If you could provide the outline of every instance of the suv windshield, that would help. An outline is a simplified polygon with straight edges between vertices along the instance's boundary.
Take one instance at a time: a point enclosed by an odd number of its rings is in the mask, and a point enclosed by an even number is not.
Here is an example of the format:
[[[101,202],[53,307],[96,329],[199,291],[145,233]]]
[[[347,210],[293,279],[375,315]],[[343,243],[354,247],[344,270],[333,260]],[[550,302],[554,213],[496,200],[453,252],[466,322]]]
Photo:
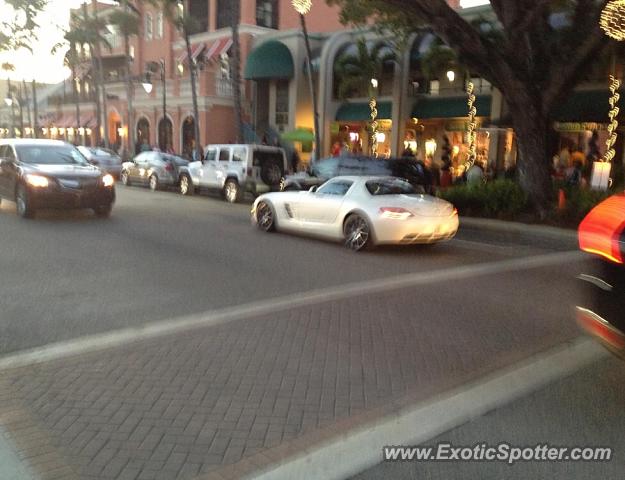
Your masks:
[[[400,179],[387,179],[373,180],[366,182],[366,187],[370,194],[375,196],[386,195],[399,195],[401,194],[406,195],[419,194],[423,193],[422,189],[420,191],[409,183]]]
[[[25,163],[32,164],[62,165],[67,164],[87,165],[88,163],[80,152],[74,147],[66,145],[16,145],[16,150],[20,161]]]

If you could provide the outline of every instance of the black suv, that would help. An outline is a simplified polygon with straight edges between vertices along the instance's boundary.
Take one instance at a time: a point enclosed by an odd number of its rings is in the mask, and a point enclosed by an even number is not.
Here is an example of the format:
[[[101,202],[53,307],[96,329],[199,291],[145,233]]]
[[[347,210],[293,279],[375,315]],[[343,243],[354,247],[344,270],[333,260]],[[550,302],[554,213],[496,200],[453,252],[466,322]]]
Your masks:
[[[115,199],[114,178],[89,163],[74,146],[61,141],[26,139],[0,139],[0,198],[16,201],[17,213],[24,218],[33,218],[37,209],[55,209],[88,208],[93,209],[98,216],[109,216]]]
[[[287,191],[307,190],[314,186],[318,186],[330,179],[339,176],[391,176],[403,178],[414,186],[421,186],[427,188],[431,185],[427,177],[427,173],[422,163],[412,158],[398,158],[384,159],[368,157],[346,156],[339,156],[321,160],[313,165],[308,171],[286,176],[281,189]]]

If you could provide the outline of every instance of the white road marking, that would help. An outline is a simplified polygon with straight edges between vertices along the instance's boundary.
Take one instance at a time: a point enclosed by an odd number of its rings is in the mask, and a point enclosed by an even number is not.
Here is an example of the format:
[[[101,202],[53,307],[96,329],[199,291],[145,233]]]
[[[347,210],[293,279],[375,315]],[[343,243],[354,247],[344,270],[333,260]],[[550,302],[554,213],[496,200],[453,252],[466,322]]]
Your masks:
[[[247,480],[289,480],[295,478],[328,480],[349,478],[382,462],[382,447],[393,445],[417,446],[439,435],[522,397],[599,360],[608,357],[608,352],[594,341],[584,338],[563,347],[562,345],[532,357],[512,367],[498,371],[476,382],[470,383],[422,402],[394,411],[391,404],[388,409],[389,413],[381,418],[339,434],[336,429],[333,437],[320,444],[295,453],[278,464],[270,465],[253,474],[243,477]],[[254,456],[246,460],[253,462]]]
[[[140,341],[183,332],[202,327],[218,325],[237,320],[276,313],[290,309],[358,296],[395,290],[415,286],[515,271],[527,270],[569,263],[584,257],[579,251],[548,254],[445,269],[434,271],[405,274],[388,278],[377,279],[331,287],[248,303],[243,305],[205,312],[157,322],[71,339],[17,352],[0,358],[0,370],[36,364],[125,345]]]

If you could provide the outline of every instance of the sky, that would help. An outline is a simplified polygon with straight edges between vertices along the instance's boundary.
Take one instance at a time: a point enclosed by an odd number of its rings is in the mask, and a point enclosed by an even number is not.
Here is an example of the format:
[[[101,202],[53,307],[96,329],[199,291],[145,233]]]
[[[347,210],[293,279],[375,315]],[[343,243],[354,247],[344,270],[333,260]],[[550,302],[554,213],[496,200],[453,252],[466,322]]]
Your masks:
[[[68,27],[70,9],[79,7],[85,0],[49,0],[48,6],[38,19],[40,27],[38,34],[38,41],[34,44],[32,53],[26,50],[10,53],[0,53],[0,63],[9,62],[16,66],[16,71],[9,75],[13,79],[30,81],[34,79],[39,82],[52,83],[60,82],[69,75],[69,71],[63,66],[63,50],[54,55],[49,52],[53,46],[62,41],[62,30]],[[468,7],[488,3],[488,0],[461,0],[461,6]],[[0,0],[0,12],[8,12],[4,0]],[[6,78],[5,72],[0,72],[1,78]]]

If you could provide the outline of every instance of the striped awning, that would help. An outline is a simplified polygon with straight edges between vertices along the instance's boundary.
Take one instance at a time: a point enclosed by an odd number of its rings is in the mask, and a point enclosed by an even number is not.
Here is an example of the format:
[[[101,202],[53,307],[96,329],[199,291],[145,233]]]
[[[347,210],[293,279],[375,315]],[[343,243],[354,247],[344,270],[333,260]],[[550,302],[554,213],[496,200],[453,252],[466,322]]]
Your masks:
[[[195,62],[199,56],[204,50],[206,48],[206,44],[203,42],[191,45],[191,55],[190,57],[193,62]],[[186,48],[177,56],[176,60],[176,64],[180,64],[186,62],[188,59]]]
[[[204,59],[208,62],[214,59],[218,59],[222,54],[226,53],[232,47],[233,41],[231,37],[227,37],[215,41],[211,45],[207,50],[204,55]]]

